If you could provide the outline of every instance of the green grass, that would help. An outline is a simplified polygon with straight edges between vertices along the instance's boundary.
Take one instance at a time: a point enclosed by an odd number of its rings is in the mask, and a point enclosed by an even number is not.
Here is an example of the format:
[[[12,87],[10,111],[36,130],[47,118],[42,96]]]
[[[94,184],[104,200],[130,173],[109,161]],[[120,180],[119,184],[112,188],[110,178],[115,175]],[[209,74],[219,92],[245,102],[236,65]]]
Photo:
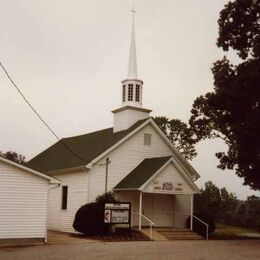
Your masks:
[[[211,235],[211,239],[247,239],[247,237],[245,237],[241,234],[248,233],[256,233],[260,234],[260,233],[253,229],[239,227],[223,225],[224,224],[218,224],[217,223],[215,232]]]

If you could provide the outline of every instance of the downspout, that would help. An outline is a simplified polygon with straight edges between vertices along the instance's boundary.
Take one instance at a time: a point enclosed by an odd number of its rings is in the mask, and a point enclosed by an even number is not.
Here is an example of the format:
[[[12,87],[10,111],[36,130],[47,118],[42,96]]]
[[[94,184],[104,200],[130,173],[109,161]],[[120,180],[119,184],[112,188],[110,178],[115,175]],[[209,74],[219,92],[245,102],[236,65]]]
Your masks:
[[[45,237],[44,242],[47,243],[47,239],[48,225],[47,223],[48,219],[48,215],[49,199],[49,194],[50,190],[60,187],[61,183],[57,184],[55,184],[57,185],[53,187],[49,187],[47,193],[47,204],[46,211],[45,226]]]

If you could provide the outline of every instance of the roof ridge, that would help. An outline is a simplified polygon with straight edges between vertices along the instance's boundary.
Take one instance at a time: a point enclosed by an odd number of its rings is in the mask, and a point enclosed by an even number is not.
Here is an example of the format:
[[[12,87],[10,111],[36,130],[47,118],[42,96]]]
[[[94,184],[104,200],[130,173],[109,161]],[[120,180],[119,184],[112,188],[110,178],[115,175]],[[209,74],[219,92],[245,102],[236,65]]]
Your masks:
[[[111,129],[113,129],[113,127],[109,127],[107,128],[101,129],[91,132],[90,132],[83,134],[73,136],[65,137],[61,138],[61,140],[64,140],[72,138],[80,137],[85,136],[91,134],[97,133],[103,131]],[[153,117],[147,117],[149,118],[139,120],[134,124],[133,125],[129,127],[129,129],[122,130],[118,132],[115,133],[121,133],[125,131],[127,131],[131,128],[135,126],[135,125],[141,121],[145,121]]]
[[[64,137],[60,140],[63,140],[73,138],[85,136],[91,134],[97,133],[103,131],[111,129],[113,129],[113,127],[108,127],[110,128],[106,128],[98,130],[91,132],[90,132],[83,134],[72,136],[66,137]]]

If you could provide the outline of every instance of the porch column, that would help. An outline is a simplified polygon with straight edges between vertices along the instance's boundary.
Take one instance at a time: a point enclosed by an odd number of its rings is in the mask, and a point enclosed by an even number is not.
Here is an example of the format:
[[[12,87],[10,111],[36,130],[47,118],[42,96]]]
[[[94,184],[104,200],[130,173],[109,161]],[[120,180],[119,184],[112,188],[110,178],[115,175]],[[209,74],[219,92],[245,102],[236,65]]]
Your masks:
[[[141,230],[142,222],[142,191],[140,191],[139,198],[139,230]]]
[[[193,194],[191,194],[191,202],[190,200],[191,206],[191,212],[190,215],[191,213],[190,222],[190,229],[193,230]]]

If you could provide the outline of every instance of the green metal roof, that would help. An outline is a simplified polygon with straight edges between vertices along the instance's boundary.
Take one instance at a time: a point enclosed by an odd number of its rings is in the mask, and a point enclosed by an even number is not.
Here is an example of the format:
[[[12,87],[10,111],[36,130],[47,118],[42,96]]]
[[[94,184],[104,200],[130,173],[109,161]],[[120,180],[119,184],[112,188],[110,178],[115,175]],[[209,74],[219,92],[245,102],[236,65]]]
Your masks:
[[[67,138],[63,138],[62,141],[69,149],[73,151],[76,155],[75,155],[67,149],[64,146],[60,141],[56,143],[32,159],[28,162],[28,166],[41,172],[47,172],[77,167],[84,166],[111,147],[130,133],[138,127],[148,119],[144,119],[139,121],[131,127],[129,129],[114,133],[113,132],[113,128],[109,128],[94,132],[83,135],[72,137]],[[85,160],[81,160],[82,157]]]
[[[138,189],[158,171],[171,157],[172,156],[166,156],[168,157],[163,157],[149,158],[145,159],[132,171],[119,183],[114,187],[115,190],[124,189]]]

